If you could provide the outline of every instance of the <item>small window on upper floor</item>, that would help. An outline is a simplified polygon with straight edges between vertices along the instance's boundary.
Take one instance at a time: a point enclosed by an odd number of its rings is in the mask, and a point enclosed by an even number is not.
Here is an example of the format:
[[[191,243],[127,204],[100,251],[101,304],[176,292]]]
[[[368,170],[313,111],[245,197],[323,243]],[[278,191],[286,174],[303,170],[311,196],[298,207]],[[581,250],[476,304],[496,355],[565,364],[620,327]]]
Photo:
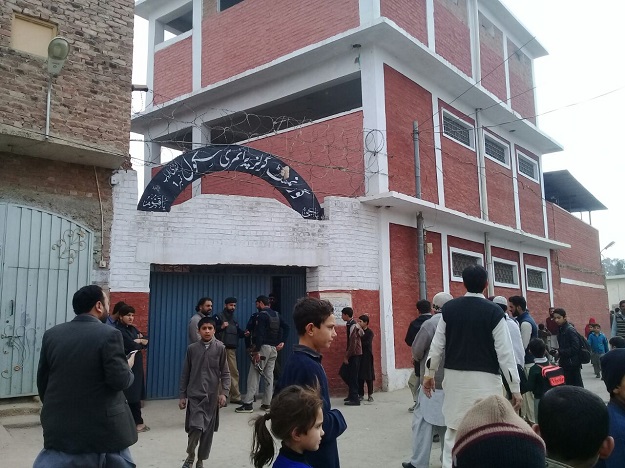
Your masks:
[[[169,13],[158,19],[158,22],[162,25],[163,31],[162,37],[156,39],[156,43],[165,42],[189,32],[193,30],[193,3],[191,2]]]
[[[456,141],[472,149],[474,148],[474,130],[471,125],[444,111],[443,114],[443,134]]]
[[[531,179],[537,182],[539,177],[538,170],[538,166],[537,162],[530,158],[518,152],[518,171],[522,174]]]
[[[547,271],[542,268],[526,266],[526,273],[527,289],[530,291],[544,292],[548,292],[547,281]]]
[[[451,262],[451,279],[455,281],[462,281],[462,273],[465,268],[472,265],[478,265],[483,266],[483,255],[473,252],[455,248],[450,246]]]
[[[511,287],[515,287],[519,285],[518,276],[518,265],[517,263],[501,259],[493,259],[495,286]]]
[[[57,30],[56,26],[50,23],[36,18],[32,18],[24,15],[15,14],[12,21],[11,42],[11,48],[23,52],[42,57],[47,58],[48,54],[48,47],[50,42],[56,35]]]
[[[242,2],[244,0],[219,0],[219,11],[223,11],[237,4]]]
[[[509,167],[509,147],[493,137],[488,135],[484,135],[485,151],[485,155],[504,165]]]

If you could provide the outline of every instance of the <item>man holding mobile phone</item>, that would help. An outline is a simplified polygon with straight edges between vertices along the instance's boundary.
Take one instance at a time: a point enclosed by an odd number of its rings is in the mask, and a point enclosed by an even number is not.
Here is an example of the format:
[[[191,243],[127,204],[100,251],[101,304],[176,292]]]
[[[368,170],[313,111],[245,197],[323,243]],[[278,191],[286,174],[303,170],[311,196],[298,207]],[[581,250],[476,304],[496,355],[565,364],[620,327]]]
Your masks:
[[[109,299],[99,286],[91,285],[82,288],[74,294],[72,303],[76,317],[70,322],[58,325],[46,331],[43,337],[37,380],[39,395],[43,404],[41,414],[44,442],[44,447],[33,464],[33,468],[57,466],[114,466],[122,468],[135,467],[129,448],[138,438],[134,420],[123,392],[135,380],[131,368],[134,364],[134,354],[126,358],[120,331],[103,323],[108,317]]]

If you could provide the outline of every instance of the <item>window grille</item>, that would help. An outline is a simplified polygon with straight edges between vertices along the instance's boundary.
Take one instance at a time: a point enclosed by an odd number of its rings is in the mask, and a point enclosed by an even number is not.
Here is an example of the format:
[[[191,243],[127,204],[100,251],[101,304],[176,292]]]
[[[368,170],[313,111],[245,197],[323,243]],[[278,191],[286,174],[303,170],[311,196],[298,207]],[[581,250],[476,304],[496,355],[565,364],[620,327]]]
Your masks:
[[[527,286],[530,288],[545,290],[547,289],[545,283],[545,276],[543,271],[531,269],[528,268],[526,273],[527,279]]]
[[[518,165],[520,172],[533,179],[537,179],[536,170],[536,164],[532,161],[525,157],[519,156]]]
[[[455,140],[456,140],[465,145],[471,147],[473,146],[470,132],[472,129],[465,125],[461,122],[447,115],[443,115],[443,133],[448,136]]]
[[[500,283],[513,285],[517,285],[516,272],[516,266],[511,264],[494,261],[494,270],[495,282]]]
[[[475,257],[455,252],[452,252],[452,268],[453,276],[458,277],[462,277],[462,273],[465,268],[472,265],[478,265],[479,263],[478,257]]]
[[[503,146],[488,138],[485,138],[485,153],[489,156],[499,161],[504,164],[508,163],[506,155],[506,148]]]

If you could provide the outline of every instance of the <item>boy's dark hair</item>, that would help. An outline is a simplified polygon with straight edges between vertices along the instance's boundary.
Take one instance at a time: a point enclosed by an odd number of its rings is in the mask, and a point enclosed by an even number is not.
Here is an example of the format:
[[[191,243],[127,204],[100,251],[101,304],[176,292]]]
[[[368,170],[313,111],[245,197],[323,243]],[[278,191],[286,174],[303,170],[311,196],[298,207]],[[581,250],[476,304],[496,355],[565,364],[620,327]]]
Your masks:
[[[608,435],[609,427],[609,417],[607,407],[599,396],[581,387],[564,385],[548,390],[540,400],[538,408],[538,423],[541,435],[546,445],[548,457],[563,462],[582,462],[596,457],[602,444]]]
[[[119,309],[118,314],[119,312],[119,316],[124,316],[128,315],[132,313],[133,315],[135,312],[135,311],[134,307],[124,303]]]
[[[625,308],[625,300],[621,300],[619,303],[619,308]]]
[[[208,297],[203,297],[201,298],[200,298],[195,308],[196,312],[199,312],[200,308],[206,301],[210,301],[213,302],[212,298]]]
[[[350,318],[353,317],[353,313],[354,313],[352,308],[350,307],[344,307],[341,312],[341,313],[346,315],[350,317]]]
[[[564,309],[560,308],[556,308],[555,310],[554,308],[554,314],[557,314],[563,317],[566,317],[566,311]]]
[[[462,275],[464,285],[468,292],[473,293],[482,293],[486,286],[488,279],[488,274],[486,270],[482,266],[478,265],[470,265],[463,270]]]
[[[533,338],[535,339],[531,339],[528,345],[531,354],[536,358],[541,358],[545,356],[546,347],[544,341],[538,338]]]
[[[417,310],[422,314],[430,313],[432,308],[430,302],[424,299],[420,300],[416,303]]]
[[[623,348],[625,348],[625,338],[618,336],[616,336],[609,339],[609,345],[613,346],[618,349]]]
[[[360,320],[368,324],[369,323],[369,319],[368,315],[364,314],[360,316],[359,315],[359,320]]]
[[[114,306],[112,313],[112,315],[116,315],[119,314],[119,311],[122,306],[126,305],[127,304],[123,301],[118,301]]]
[[[516,306],[520,306],[523,311],[525,311],[527,306],[527,304],[526,300],[523,296],[515,295],[517,296],[513,296],[509,297],[508,301],[514,305],[516,308]]]
[[[293,316],[293,320],[296,329],[299,336],[303,336],[306,332],[306,325],[312,323],[316,328],[320,328],[322,323],[331,315],[333,314],[333,306],[329,301],[311,297],[303,297],[298,300],[294,307]]]
[[[545,325],[541,323],[541,324],[538,325],[538,327],[540,330],[544,330],[545,329]]]
[[[264,295],[261,295],[256,298],[256,302],[259,302],[266,306],[267,306],[270,304],[269,297],[268,297]]]
[[[216,322],[214,317],[212,316],[206,316],[202,318],[201,318],[198,323],[198,331],[202,326],[204,324],[208,324],[206,323],[212,324],[215,329],[216,325]]]
[[[98,301],[104,304],[105,300],[104,292],[100,286],[96,285],[89,285],[81,288],[74,294],[72,301],[72,306],[76,315],[87,313],[91,311]]]

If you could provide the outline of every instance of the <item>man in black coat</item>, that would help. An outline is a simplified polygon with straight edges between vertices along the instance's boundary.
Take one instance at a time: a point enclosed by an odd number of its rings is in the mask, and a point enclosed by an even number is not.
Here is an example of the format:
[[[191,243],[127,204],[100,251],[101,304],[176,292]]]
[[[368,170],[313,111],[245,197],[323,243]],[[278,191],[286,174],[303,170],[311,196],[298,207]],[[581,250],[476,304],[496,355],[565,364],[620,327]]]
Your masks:
[[[556,357],[565,377],[565,381],[566,385],[571,385],[580,387],[584,387],[581,375],[581,361],[579,357],[581,345],[580,339],[576,330],[568,321],[565,310],[560,308],[555,308],[553,316],[555,321],[559,327],[558,340],[559,346],[558,350],[552,350],[552,354]]]
[[[136,427],[123,391],[132,384],[134,378],[131,369],[133,357],[127,361],[124,351],[121,333],[117,329],[104,325],[108,312],[108,298],[99,286],[91,285],[82,288],[74,294],[72,304],[76,317],[70,322],[58,325],[45,332],[43,338],[37,380],[39,395],[43,404],[41,415],[44,440],[44,448],[35,461],[33,468],[56,466],[76,466],[91,467],[101,466],[125,468],[135,467],[128,448],[137,441]]]

